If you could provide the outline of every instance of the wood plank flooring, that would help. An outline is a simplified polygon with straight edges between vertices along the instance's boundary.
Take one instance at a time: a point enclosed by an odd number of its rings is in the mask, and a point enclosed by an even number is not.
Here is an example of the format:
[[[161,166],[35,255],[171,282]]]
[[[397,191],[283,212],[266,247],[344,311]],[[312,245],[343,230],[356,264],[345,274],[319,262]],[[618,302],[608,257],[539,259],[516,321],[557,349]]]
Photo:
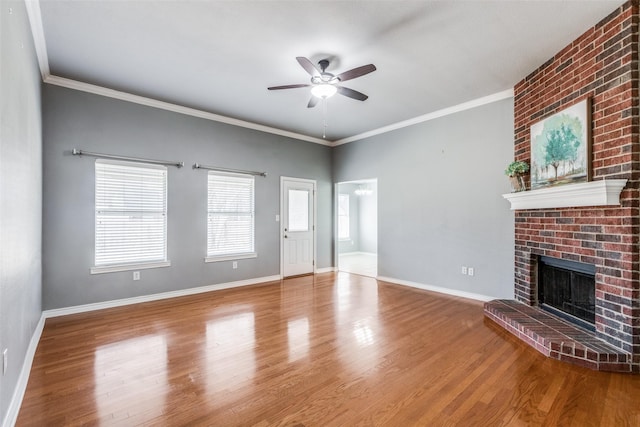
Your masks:
[[[640,426],[640,376],[593,371],[546,358],[484,317],[481,303],[390,284],[347,273],[331,273],[48,319],[36,354],[17,426],[135,425],[290,426]]]

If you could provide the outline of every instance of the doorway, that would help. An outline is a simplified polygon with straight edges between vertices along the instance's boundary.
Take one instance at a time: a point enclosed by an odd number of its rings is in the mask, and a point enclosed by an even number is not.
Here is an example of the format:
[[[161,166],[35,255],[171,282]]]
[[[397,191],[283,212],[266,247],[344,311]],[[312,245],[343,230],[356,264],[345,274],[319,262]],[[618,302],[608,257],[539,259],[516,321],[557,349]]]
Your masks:
[[[337,266],[338,270],[371,277],[377,277],[377,242],[378,238],[377,225],[377,178],[337,183],[336,188],[336,238]]]
[[[288,277],[315,273],[315,194],[316,182],[312,180],[282,177],[281,182],[281,277]]]

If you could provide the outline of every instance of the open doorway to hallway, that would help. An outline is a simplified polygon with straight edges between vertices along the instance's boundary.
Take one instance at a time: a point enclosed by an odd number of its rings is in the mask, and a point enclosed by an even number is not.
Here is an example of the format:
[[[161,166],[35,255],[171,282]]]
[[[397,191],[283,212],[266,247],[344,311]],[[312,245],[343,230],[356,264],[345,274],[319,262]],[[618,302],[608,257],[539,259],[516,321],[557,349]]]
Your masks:
[[[336,186],[336,217],[337,223],[336,234],[337,270],[373,277],[377,277],[377,178],[339,183]]]

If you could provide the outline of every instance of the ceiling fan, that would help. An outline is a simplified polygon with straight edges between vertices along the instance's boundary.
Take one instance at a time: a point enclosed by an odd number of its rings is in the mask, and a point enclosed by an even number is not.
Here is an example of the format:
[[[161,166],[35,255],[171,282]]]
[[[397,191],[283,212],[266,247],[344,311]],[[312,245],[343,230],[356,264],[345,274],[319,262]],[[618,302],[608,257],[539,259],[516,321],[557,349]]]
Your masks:
[[[326,58],[318,62],[319,68],[314,65],[310,60],[305,57],[295,57],[298,62],[311,76],[311,84],[297,84],[269,87],[268,90],[275,90],[311,87],[312,96],[307,106],[309,108],[313,108],[321,99],[325,99],[332,96],[337,93],[350,98],[361,101],[365,101],[369,96],[355,90],[338,85],[339,83],[359,77],[375,71],[376,67],[372,64],[357,67],[336,75],[326,72],[326,69],[330,63]]]

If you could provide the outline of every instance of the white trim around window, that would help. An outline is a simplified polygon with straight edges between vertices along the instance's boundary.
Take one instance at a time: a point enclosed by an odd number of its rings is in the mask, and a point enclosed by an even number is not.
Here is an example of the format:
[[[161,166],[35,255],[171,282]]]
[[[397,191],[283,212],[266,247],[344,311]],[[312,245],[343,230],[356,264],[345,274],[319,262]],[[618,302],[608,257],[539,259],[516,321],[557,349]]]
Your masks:
[[[90,270],[92,274],[163,267],[170,266],[167,254],[167,167],[159,165],[133,162],[99,159],[95,163],[95,252],[94,265]]]
[[[204,262],[217,262],[253,258],[257,257],[255,250],[255,179],[253,175],[212,171],[208,171],[207,210],[207,254]]]
[[[217,262],[237,260],[246,259],[257,258],[257,253],[253,252],[254,253],[231,254],[227,256],[207,257],[205,258],[205,262],[209,263],[213,262]]]
[[[99,274],[117,272],[127,271],[148,269],[168,267],[171,266],[170,261],[163,261],[165,262],[150,263],[132,264],[112,266],[98,267],[92,267],[90,271],[92,275],[93,274]]]

